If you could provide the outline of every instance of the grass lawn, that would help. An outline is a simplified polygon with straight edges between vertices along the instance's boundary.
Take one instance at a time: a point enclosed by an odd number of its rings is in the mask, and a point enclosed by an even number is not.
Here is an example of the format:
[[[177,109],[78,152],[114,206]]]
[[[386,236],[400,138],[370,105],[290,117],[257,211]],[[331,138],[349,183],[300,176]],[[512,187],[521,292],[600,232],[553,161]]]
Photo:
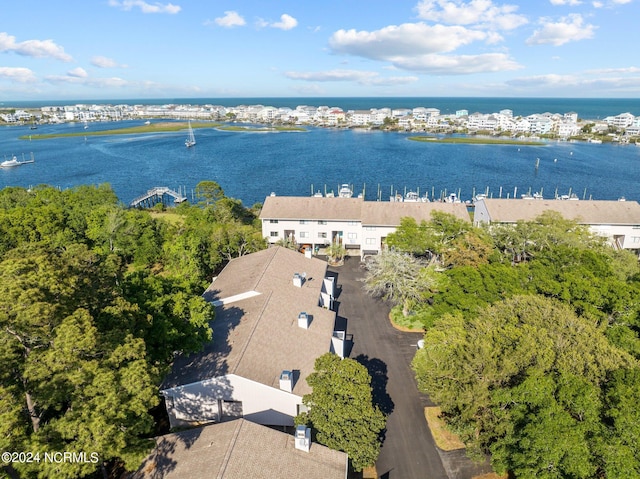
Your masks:
[[[465,448],[464,444],[457,435],[449,431],[446,427],[444,421],[440,418],[441,410],[439,407],[424,407],[424,413],[430,430],[436,444],[439,448],[445,451],[451,451]]]
[[[422,322],[414,315],[404,316],[401,307],[393,307],[389,315],[389,318],[394,328],[406,332],[424,332],[424,326]]]
[[[408,137],[409,140],[431,143],[441,143],[464,144],[487,144],[492,145],[496,144],[505,145],[534,145],[538,146],[545,143],[540,141],[520,140],[505,138],[471,137],[473,136],[465,137],[443,137],[443,138],[419,136],[414,136],[412,137]]]
[[[184,218],[183,216],[172,211],[161,211],[147,210],[150,215],[154,218],[163,220],[173,225],[182,225],[184,222]]]

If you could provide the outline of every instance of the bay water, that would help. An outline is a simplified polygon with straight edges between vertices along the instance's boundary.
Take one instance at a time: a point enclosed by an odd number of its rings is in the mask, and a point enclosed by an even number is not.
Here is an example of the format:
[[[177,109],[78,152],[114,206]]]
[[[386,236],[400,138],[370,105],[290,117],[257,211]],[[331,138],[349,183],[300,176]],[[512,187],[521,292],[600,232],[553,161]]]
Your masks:
[[[343,182],[353,185],[356,194],[363,192],[367,200],[386,199],[392,194],[411,190],[439,198],[454,191],[463,200],[471,200],[474,194],[488,192],[491,197],[513,197],[529,192],[541,192],[545,198],[574,193],[581,199],[615,200],[624,197],[629,200],[640,200],[640,146],[549,141],[539,146],[458,144],[409,141],[410,133],[386,132],[373,130],[308,128],[306,132],[246,132],[224,131],[212,127],[196,129],[197,146],[187,149],[184,145],[186,131],[165,133],[101,136],[84,136],[31,141],[18,139],[21,135],[83,131],[83,123],[66,123],[57,125],[40,125],[37,130],[30,130],[28,125],[0,127],[0,162],[15,155],[21,160],[34,155],[35,163],[0,170],[0,187],[13,186],[31,187],[42,183],[66,189],[77,185],[109,183],[122,201],[126,204],[152,187],[165,186],[184,192],[190,200],[197,183],[206,179],[218,182],[228,196],[240,199],[247,206],[263,201],[272,192],[278,195],[309,195],[314,191],[336,191]],[[142,119],[116,122],[90,123],[88,130],[123,128],[142,124]]]

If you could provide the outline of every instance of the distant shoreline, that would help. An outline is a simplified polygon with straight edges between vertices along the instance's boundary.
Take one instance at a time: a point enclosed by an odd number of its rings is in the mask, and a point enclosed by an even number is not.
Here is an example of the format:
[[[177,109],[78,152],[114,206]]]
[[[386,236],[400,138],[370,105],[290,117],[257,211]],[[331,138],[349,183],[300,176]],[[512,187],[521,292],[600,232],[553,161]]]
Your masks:
[[[580,98],[536,97],[409,97],[359,97],[355,96],[333,97],[257,97],[153,98],[37,100],[0,101],[0,110],[14,108],[37,109],[48,106],[83,105],[168,105],[220,105],[230,107],[241,105],[259,104],[277,107],[294,107],[298,105],[318,105],[339,106],[346,110],[374,108],[410,108],[418,106],[439,108],[443,113],[452,112],[461,109],[466,109],[470,112],[487,112],[511,109],[515,115],[522,116],[546,111],[553,112],[563,112],[576,111],[582,119],[598,119],[628,111],[636,116],[640,116],[640,99],[636,97],[622,98]]]

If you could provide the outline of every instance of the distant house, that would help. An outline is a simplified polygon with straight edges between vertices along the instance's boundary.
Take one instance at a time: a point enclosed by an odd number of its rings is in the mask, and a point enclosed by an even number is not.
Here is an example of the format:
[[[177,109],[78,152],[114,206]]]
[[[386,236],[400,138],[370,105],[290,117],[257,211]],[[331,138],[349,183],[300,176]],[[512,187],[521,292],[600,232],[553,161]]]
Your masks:
[[[241,417],[265,425],[292,426],[294,417],[303,409],[302,396],[312,391],[305,380],[313,370],[315,359],[330,350],[343,356],[345,331],[335,331],[336,314],[331,309],[334,292],[333,280],[325,277],[327,265],[323,260],[309,258],[302,254],[282,247],[273,247],[231,261],[205,292],[204,297],[216,306],[216,318],[212,326],[214,339],[200,353],[176,359],[171,372],[163,383],[161,390],[172,427],[191,426]]]
[[[129,479],[205,479],[213,478],[236,479],[270,479],[275,478],[298,479],[345,479],[347,474],[347,455],[318,444],[310,444],[307,440],[241,419],[189,430],[163,436],[156,438],[156,446],[137,471]]]
[[[640,251],[640,203],[633,201],[588,201],[582,200],[576,201],[542,200],[484,199],[475,203],[474,223],[479,224],[504,224],[515,223],[519,221],[533,221],[546,211],[555,211],[567,219],[576,220],[579,224],[588,225],[593,232],[606,237],[614,247]]]
[[[387,235],[395,231],[400,224],[403,217],[412,217],[418,222],[431,220],[432,211],[439,211],[451,214],[464,221],[471,221],[464,203],[381,201],[365,201],[361,198],[268,196],[265,200],[260,216],[263,235],[272,245],[283,240],[311,248],[326,246],[333,242],[338,242],[348,249],[363,254],[377,254],[382,250]]]

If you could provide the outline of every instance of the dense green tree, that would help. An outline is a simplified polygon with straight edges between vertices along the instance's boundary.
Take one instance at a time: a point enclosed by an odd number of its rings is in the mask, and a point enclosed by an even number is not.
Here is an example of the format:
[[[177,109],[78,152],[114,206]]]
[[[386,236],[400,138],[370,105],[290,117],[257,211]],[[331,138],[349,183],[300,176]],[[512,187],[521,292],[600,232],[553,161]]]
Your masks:
[[[23,426],[17,428],[22,442],[16,450],[51,451],[96,451],[104,461],[120,458],[133,468],[145,452],[141,434],[150,432],[153,422],[147,411],[157,403],[158,368],[147,362],[144,339],[136,336],[123,321],[100,321],[103,311],[115,302],[118,295],[113,268],[102,267],[100,258],[82,245],[69,245],[67,249],[50,250],[40,246],[24,247],[7,256],[0,264],[0,342],[4,371],[1,387],[5,395],[10,393],[12,397],[7,406],[14,409],[19,403],[27,414],[22,416]],[[32,471],[52,477],[76,477],[88,473],[97,464],[77,464],[47,473],[47,467]],[[29,476],[30,466],[15,466]],[[11,422],[16,420],[10,409],[7,413]]]
[[[201,181],[196,185],[195,192],[196,196],[200,203],[208,206],[217,204],[217,202],[225,197],[224,192],[220,185],[214,181]]]
[[[405,317],[415,304],[427,299],[433,291],[437,289],[440,283],[438,274],[432,266],[428,266],[422,261],[408,254],[390,250],[383,250],[380,254],[372,257],[366,265],[367,270],[364,280],[364,289],[373,296],[382,298],[393,303],[402,305]]]
[[[333,353],[328,353],[316,359],[314,372],[308,376],[307,382],[313,389],[312,393],[304,396],[303,403],[310,409],[296,418],[296,424],[310,424],[317,432],[317,440],[330,448],[346,452],[351,460],[354,470],[360,471],[365,467],[375,464],[381,446],[380,433],[385,428],[386,418],[378,407],[373,405],[371,378],[366,368],[355,360],[349,359],[341,359]]]
[[[214,308],[199,295],[215,270],[226,260],[265,247],[255,223],[255,213],[242,207],[239,201],[219,196],[214,185],[203,194],[215,203],[198,207],[183,205],[156,218],[145,211],[124,209],[107,185],[98,187],[81,187],[62,191],[42,185],[31,190],[7,188],[0,191],[0,361],[0,445],[4,450],[63,451],[89,451],[99,453],[99,464],[45,464],[17,466],[3,471],[28,477],[81,477],[116,463],[133,470],[151,445],[144,437],[152,432],[154,423],[148,411],[158,403],[158,384],[176,354],[194,352],[210,339]]]
[[[628,354],[612,345],[593,322],[577,316],[573,309],[554,300],[537,295],[513,297],[484,309],[468,318],[461,314],[444,316],[425,334],[425,347],[417,352],[413,365],[420,388],[442,407],[444,413],[472,450],[491,453],[494,465],[498,471],[511,471],[518,477],[594,477],[614,459],[603,453],[611,443],[607,422],[602,419],[607,410],[602,398],[611,376],[617,377],[619,369],[637,368],[637,362]],[[618,387],[610,398],[625,398],[621,402],[627,405],[640,400],[640,389],[623,390]],[[625,409],[624,421],[632,421],[635,416]]]

